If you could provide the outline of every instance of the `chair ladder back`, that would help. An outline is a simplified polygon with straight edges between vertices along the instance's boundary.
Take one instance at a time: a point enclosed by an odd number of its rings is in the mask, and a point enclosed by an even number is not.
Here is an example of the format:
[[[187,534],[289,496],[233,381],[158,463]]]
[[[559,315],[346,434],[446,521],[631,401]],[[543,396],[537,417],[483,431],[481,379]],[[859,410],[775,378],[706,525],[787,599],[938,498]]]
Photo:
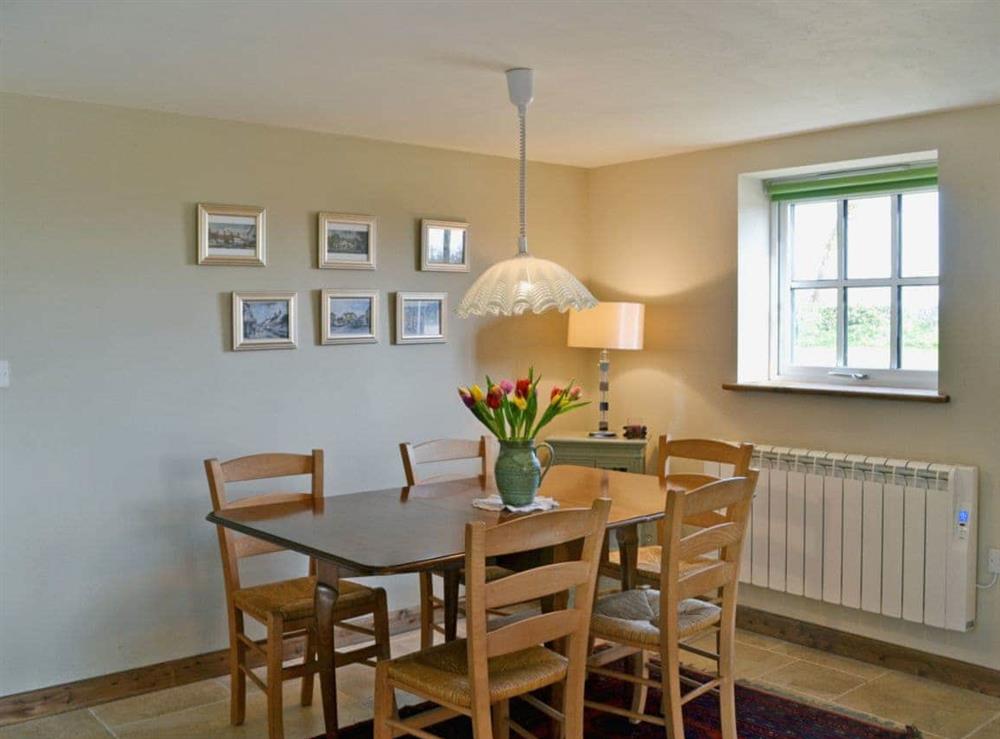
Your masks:
[[[681,459],[722,464],[729,464],[733,466],[732,476],[737,477],[745,476],[749,472],[753,451],[753,445],[746,443],[735,444],[711,439],[670,439],[665,435],[660,435],[658,447],[658,474],[668,487],[673,483],[680,487],[691,490],[722,478],[704,473],[669,473],[671,459]],[[708,527],[721,522],[720,518],[710,511],[696,511],[688,510],[685,514],[685,524],[701,527]],[[657,523],[658,540],[662,544],[665,538],[665,519]]]
[[[580,540],[589,535],[593,527],[593,509],[567,509],[515,518],[488,529],[488,534],[484,542],[485,557],[493,557],[542,549]],[[604,507],[603,501],[608,500],[606,505],[610,507],[610,499],[599,498],[593,505]]]
[[[416,485],[437,480],[449,479],[450,475],[440,475],[429,477],[421,477],[418,473],[418,466],[431,463],[452,462],[476,459],[482,459],[481,475],[492,478],[494,461],[496,457],[495,442],[483,435],[479,440],[459,439],[445,439],[433,440],[417,444],[401,443],[400,449],[407,485]]]
[[[468,667],[474,702],[489,699],[487,659],[567,637],[585,649],[606,523],[611,501],[603,498],[595,500],[591,509],[576,509],[535,514],[517,518],[490,528],[483,521],[471,522],[466,526],[466,570]],[[527,552],[546,547],[556,547],[556,563],[533,568],[491,583],[486,583],[486,562],[488,557],[501,553]],[[510,604],[523,602],[545,596],[557,596],[555,610],[517,621],[488,633],[486,616],[489,603]],[[573,590],[573,607],[568,607],[568,598],[562,595]],[[580,651],[579,660],[585,659],[585,652]],[[582,545],[577,549],[574,545],[582,539]]]
[[[668,476],[669,463],[672,458],[733,465],[732,476],[744,476],[750,467],[753,450],[753,444],[741,443],[736,444],[712,439],[670,439],[665,435],[660,435],[658,447],[658,474],[662,479]]]
[[[735,584],[738,577],[739,560],[757,476],[752,470],[746,477],[735,477],[717,481],[687,492],[673,491],[668,493],[665,519],[667,523],[661,572],[661,608],[667,619],[676,618],[679,601]],[[723,521],[683,536],[683,529],[688,511],[695,513],[712,512]],[[705,558],[700,566],[682,568],[682,563],[715,551],[719,552],[718,559]]]
[[[264,453],[241,457],[226,461],[221,465],[224,473],[226,482],[238,482],[289,476],[312,474],[314,469],[314,460],[313,455],[282,453]]]
[[[258,505],[268,505],[282,503],[304,503],[323,498],[324,491],[324,454],[322,449],[314,449],[311,454],[267,453],[246,456],[222,462],[215,458],[204,460],[214,512]],[[280,545],[243,535],[222,526],[217,525],[227,595],[240,588],[239,559],[284,551]],[[310,493],[267,493],[253,494],[232,500],[227,497],[226,484],[230,482],[243,482],[300,475],[311,475]],[[309,574],[315,574],[315,561],[310,557]]]

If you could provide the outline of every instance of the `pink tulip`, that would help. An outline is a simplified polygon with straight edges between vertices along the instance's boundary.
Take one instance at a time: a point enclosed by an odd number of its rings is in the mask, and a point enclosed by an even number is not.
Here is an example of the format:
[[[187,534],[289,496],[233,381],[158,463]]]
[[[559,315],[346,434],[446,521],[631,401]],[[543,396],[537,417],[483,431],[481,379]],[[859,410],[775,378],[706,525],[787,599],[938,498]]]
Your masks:
[[[513,391],[515,387],[514,383],[509,380],[504,379],[500,383],[500,387],[505,395],[509,394]]]

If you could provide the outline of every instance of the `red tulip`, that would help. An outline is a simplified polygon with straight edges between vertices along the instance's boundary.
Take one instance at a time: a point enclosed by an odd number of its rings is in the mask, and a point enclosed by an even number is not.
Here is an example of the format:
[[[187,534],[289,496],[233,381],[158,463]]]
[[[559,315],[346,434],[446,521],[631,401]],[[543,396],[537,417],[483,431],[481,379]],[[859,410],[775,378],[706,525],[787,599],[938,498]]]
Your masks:
[[[563,392],[563,388],[558,386],[554,386],[550,394],[550,402],[556,400]]]
[[[528,379],[519,379],[516,383],[516,395],[523,398],[529,397],[532,387],[532,382]]]
[[[486,403],[488,407],[495,410],[499,408],[504,394],[502,389],[499,386],[495,385],[490,388],[486,398]]]

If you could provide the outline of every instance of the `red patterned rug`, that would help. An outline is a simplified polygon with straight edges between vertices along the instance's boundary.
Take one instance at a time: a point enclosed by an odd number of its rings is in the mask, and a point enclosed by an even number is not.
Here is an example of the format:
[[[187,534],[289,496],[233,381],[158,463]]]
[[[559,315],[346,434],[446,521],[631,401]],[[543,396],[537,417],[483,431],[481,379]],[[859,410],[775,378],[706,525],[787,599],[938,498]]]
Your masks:
[[[736,693],[738,732],[740,739],[920,739],[920,732],[911,727],[902,730],[874,724],[850,716],[792,700],[767,691],[737,684]],[[585,737],[597,739],[627,737],[634,739],[663,739],[664,728],[645,723],[634,726],[625,718],[587,709],[585,716]],[[713,696],[703,695],[684,706],[685,739],[720,739],[718,699]],[[627,708],[631,695],[630,688],[624,682],[592,675],[587,684],[587,699]],[[511,703],[512,718],[542,739],[552,739],[551,721],[534,709],[515,699]],[[444,739],[465,739],[472,736],[470,724],[463,716],[427,728]],[[341,739],[371,739],[373,722],[365,721],[340,730]],[[648,713],[658,712],[660,693],[651,689],[646,709]],[[412,715],[432,706],[428,704],[403,709],[402,716]]]

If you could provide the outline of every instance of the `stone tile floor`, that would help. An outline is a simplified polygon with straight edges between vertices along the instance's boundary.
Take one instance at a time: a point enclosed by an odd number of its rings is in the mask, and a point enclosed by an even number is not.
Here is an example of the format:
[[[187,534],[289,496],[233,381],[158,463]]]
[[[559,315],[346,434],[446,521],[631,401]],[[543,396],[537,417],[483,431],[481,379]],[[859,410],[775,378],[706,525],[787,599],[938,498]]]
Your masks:
[[[738,632],[737,674],[742,680],[815,703],[918,727],[928,739],[1000,739],[1000,699],[990,697],[747,632]],[[228,725],[228,677],[223,677],[1,728],[0,739],[64,739],[149,738],[198,739],[202,737],[247,738],[267,737],[264,694],[252,685],[248,686],[247,722],[239,728]],[[372,716],[373,670],[355,664],[338,672],[338,699],[342,726],[354,723]],[[298,706],[299,681],[285,683],[284,727],[287,739],[315,736],[323,731],[322,711],[317,693],[312,707]],[[393,637],[392,653],[398,655],[418,649],[418,632],[411,632]],[[689,655],[688,663],[697,669],[708,666],[702,658]]]

